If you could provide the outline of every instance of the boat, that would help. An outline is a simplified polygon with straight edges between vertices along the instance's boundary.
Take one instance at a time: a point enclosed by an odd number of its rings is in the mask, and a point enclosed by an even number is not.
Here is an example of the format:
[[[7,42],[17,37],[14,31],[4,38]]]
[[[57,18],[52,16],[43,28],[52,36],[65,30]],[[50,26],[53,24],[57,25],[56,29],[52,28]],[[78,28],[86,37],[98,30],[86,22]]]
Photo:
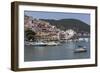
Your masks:
[[[87,50],[83,48],[79,48],[74,50],[75,53],[82,52],[86,52]]]
[[[32,45],[37,46],[44,46],[48,45],[44,42],[40,42],[42,41],[38,42],[33,42],[34,44]]]
[[[56,46],[54,45],[59,45],[61,43],[57,42],[47,42],[47,45]]]
[[[40,41],[38,42],[25,42],[25,45],[29,45],[38,46],[47,46],[51,45],[52,46],[61,44],[58,42],[44,42]]]
[[[25,41],[24,44],[27,45],[34,45],[32,44],[34,43],[30,42]]]
[[[80,47],[76,49],[75,48],[74,53],[86,52],[86,50],[87,52],[86,47],[84,47],[78,46]]]

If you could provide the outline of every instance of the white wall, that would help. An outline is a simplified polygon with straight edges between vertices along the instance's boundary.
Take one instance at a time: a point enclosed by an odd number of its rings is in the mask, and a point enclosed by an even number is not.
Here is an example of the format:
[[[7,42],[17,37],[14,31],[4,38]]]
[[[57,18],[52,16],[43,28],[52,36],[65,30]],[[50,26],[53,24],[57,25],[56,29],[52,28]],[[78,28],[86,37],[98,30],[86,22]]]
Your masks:
[[[10,3],[15,0],[0,0],[0,73],[14,73],[14,72],[10,70],[10,61],[11,57],[10,56],[11,52],[10,52],[11,50],[11,46],[10,46],[11,44],[11,40],[10,42],[11,38],[10,39],[11,35],[10,37],[11,31],[11,13],[10,11],[11,7]],[[34,73],[42,73],[40,72],[47,73],[57,73],[55,72],[60,73],[86,73],[84,72],[93,73],[99,73],[100,71],[100,63],[99,61],[99,65],[98,67],[94,67],[78,68],[63,69],[47,70],[34,71]],[[70,4],[85,5],[91,5],[98,6],[99,12],[97,13],[100,13],[100,4],[99,6],[100,0],[67,0],[69,1],[65,0],[30,0],[30,1],[39,2],[54,3]],[[26,71],[25,73],[33,73],[33,71]],[[98,49],[99,54],[98,55],[100,56],[100,45]],[[98,14],[98,19],[100,19],[100,14]],[[29,0],[20,0],[23,1],[27,1]],[[100,36],[100,32],[98,36],[99,38]],[[100,44],[100,38],[98,39],[99,41]],[[99,21],[98,25],[100,23]],[[97,26],[100,27],[100,25]],[[97,30],[100,31],[100,29]],[[100,62],[100,57],[99,59]],[[25,72],[21,72],[23,73]]]

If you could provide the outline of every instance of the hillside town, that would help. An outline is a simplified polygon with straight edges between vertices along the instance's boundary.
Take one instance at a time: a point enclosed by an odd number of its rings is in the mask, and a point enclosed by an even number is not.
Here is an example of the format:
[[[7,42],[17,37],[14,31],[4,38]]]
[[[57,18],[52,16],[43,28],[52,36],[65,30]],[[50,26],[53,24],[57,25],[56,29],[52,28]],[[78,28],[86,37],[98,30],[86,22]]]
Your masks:
[[[59,42],[69,40],[85,40],[83,38],[79,38],[79,37],[90,36],[89,33],[77,33],[72,29],[68,29],[65,31],[60,29],[46,21],[39,19],[34,18],[30,16],[25,15],[24,18],[24,33],[25,31],[24,35],[25,43],[27,41],[28,42],[32,42],[30,43],[34,45],[34,41],[36,45],[36,41],[37,43],[38,41],[37,45],[38,44],[41,42],[43,45],[45,41],[46,43],[45,44],[49,43],[50,42],[54,43],[55,41],[56,43]]]
[[[90,25],[83,22],[81,21],[83,20],[72,19],[60,17],[60,19],[56,18],[58,19],[48,17],[48,18],[40,16],[41,15],[35,15],[33,14],[34,12],[32,11],[32,14],[24,13],[25,14],[24,17],[24,61],[38,61],[53,60],[76,59],[85,59],[90,58]],[[44,15],[45,17],[45,14]],[[59,18],[59,15],[58,16]]]
[[[75,33],[72,29],[67,30],[65,31],[61,30],[55,26],[52,25],[48,22],[37,19],[32,18],[34,17],[26,16],[25,14],[24,21],[24,27],[25,31],[29,30],[29,29],[36,33],[34,36],[35,41],[36,40],[49,41],[55,41],[62,40],[66,40],[72,37]]]

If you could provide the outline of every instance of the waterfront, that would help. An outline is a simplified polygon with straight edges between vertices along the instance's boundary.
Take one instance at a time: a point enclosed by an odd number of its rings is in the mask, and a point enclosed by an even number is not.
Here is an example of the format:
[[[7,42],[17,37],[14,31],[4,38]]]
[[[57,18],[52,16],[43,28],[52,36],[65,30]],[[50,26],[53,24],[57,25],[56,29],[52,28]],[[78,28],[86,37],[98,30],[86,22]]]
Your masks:
[[[78,42],[73,41],[69,41],[65,43],[61,43],[60,45],[54,46],[36,46],[28,45],[26,46],[25,44],[24,49],[24,61],[37,61],[52,60],[62,60],[77,59],[83,59],[90,58],[90,41],[76,41]],[[79,44],[81,46],[85,46],[87,51],[85,52],[75,53],[74,50],[78,48]]]

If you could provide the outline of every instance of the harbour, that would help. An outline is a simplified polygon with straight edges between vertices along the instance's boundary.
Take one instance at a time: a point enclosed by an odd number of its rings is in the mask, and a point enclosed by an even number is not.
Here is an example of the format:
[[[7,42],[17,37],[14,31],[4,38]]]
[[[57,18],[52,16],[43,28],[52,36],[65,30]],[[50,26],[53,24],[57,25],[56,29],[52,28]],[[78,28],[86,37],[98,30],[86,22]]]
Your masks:
[[[90,58],[90,25],[80,20],[76,19],[70,19],[62,18],[58,20],[52,19],[41,19],[30,16],[29,17],[26,13],[24,16],[24,61],[40,61],[57,60],[64,60],[79,59],[83,59]],[[52,14],[51,12],[50,14]]]
[[[61,45],[51,46],[39,46],[29,45],[25,45],[24,50],[24,61],[27,61],[25,62],[30,61],[40,61],[55,60],[64,60],[79,59],[83,59],[90,58],[90,41],[88,37],[88,41],[83,41],[85,40],[81,41],[83,40],[79,41],[81,40],[77,41],[69,41],[62,43],[59,44]],[[85,46],[86,51],[83,50],[83,52],[78,52],[77,51],[78,48],[80,51],[79,47],[82,46],[80,47],[84,46],[83,47]],[[76,53],[75,51],[76,49]],[[82,51],[82,48],[81,50]]]

